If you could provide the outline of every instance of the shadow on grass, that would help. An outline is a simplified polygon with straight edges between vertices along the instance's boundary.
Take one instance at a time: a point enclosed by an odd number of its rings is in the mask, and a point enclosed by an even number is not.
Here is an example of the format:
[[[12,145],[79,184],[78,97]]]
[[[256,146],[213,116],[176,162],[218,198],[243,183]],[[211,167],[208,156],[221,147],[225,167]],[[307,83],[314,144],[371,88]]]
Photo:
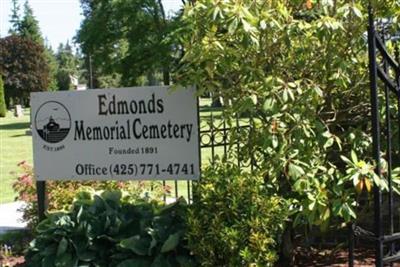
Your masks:
[[[200,118],[205,119],[211,119],[211,114],[200,114]],[[215,119],[222,119],[222,115],[220,114],[215,115],[213,114],[212,118]]]
[[[8,232],[12,232],[23,231],[27,228],[24,227],[10,226],[0,226],[0,240],[3,239],[3,235],[4,235]]]
[[[17,130],[28,129],[30,127],[30,123],[28,122],[19,122],[17,123],[12,123],[0,125],[0,130]]]
[[[200,107],[199,110],[201,112],[221,112],[223,111],[223,107],[216,107],[202,106],[204,107]]]
[[[19,135],[15,135],[9,136],[15,138],[20,137],[31,136],[33,135],[23,134],[17,134]]]

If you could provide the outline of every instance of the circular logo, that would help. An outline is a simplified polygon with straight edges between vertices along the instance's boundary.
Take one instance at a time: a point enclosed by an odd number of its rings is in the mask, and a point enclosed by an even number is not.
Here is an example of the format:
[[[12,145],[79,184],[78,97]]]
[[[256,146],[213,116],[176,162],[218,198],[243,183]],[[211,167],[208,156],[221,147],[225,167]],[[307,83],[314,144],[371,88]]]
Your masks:
[[[71,127],[71,118],[69,113],[65,106],[58,102],[54,101],[48,101],[41,105],[37,111],[35,117],[35,128],[40,137],[45,141],[49,143],[58,143],[65,139],[69,132]]]

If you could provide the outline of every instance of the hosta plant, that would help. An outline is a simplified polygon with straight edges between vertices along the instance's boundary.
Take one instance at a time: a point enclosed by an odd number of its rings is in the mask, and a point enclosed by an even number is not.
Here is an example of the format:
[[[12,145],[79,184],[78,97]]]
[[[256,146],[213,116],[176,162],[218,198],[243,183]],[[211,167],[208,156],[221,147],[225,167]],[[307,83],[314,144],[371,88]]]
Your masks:
[[[63,266],[67,267],[82,266],[126,267],[131,266],[145,267],[194,266],[194,261],[185,245],[184,235],[186,230],[185,221],[187,203],[181,198],[176,202],[167,206],[160,205],[156,202],[145,202],[138,204],[133,204],[123,201],[123,194],[119,191],[105,191],[100,195],[83,192],[78,195],[71,212],[62,212],[50,214],[47,219],[40,223],[37,228],[37,237],[31,243],[26,255],[27,264],[32,267],[41,266]]]

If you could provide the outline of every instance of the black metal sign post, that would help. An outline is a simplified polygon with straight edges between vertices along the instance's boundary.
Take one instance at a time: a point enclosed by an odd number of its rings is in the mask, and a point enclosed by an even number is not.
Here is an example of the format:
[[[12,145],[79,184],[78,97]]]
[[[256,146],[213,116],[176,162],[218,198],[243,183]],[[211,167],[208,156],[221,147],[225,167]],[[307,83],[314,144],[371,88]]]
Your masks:
[[[376,30],[372,7],[370,4],[369,9],[368,43],[370,90],[371,112],[373,147],[372,153],[375,164],[375,172],[378,177],[387,180],[388,190],[383,190],[379,185],[374,184],[373,194],[374,196],[374,231],[370,232],[354,225],[350,230],[351,236],[349,239],[349,267],[354,265],[353,251],[354,247],[353,237],[356,236],[374,242],[375,246],[375,265],[379,267],[396,262],[400,262],[400,251],[396,251],[400,238],[399,225],[395,229],[394,220],[394,213],[395,209],[393,192],[392,177],[393,159],[394,151],[393,142],[397,142],[400,147],[400,139],[393,141],[392,121],[395,120],[400,130],[400,65],[399,48],[396,49],[396,56],[392,57],[388,51],[385,44],[385,25],[383,25],[382,37]],[[397,114],[393,116],[391,111],[392,107],[391,103],[396,105],[399,109]],[[380,113],[380,108],[384,109],[384,113]],[[383,158],[388,164],[382,164]],[[383,86],[378,86],[378,81],[383,84]],[[380,100],[385,103],[380,105]],[[380,91],[381,87],[383,88],[383,92]]]
[[[37,181],[36,184],[37,196],[38,210],[38,214],[39,222],[43,221],[46,218],[45,213],[47,207],[46,202],[47,204],[46,195],[46,182],[44,181]]]

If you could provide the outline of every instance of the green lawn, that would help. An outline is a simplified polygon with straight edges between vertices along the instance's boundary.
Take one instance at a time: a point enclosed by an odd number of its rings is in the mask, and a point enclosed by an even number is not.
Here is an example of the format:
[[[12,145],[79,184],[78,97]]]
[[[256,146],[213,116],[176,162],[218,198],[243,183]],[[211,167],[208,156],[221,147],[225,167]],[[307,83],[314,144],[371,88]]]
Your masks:
[[[12,184],[15,180],[20,170],[17,164],[25,159],[28,163],[32,164],[32,147],[31,136],[26,135],[26,132],[29,128],[30,123],[29,110],[26,110],[24,116],[21,118],[17,118],[9,111],[6,118],[0,118],[0,203],[10,202],[14,200],[15,194],[12,189]]]

